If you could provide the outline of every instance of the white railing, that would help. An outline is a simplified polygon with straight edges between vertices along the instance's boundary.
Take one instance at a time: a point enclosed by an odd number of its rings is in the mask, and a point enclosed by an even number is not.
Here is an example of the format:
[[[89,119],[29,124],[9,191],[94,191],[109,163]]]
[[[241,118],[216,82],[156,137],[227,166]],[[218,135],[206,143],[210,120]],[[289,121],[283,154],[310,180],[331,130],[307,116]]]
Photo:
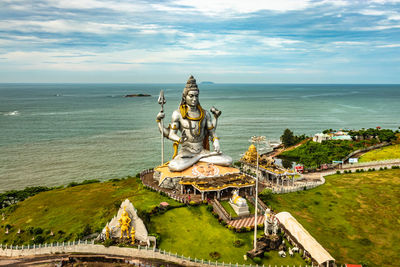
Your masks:
[[[400,159],[389,159],[391,160],[387,160],[375,161],[365,162],[350,164],[345,164],[341,167],[344,169],[362,167],[368,166],[372,166],[391,165],[400,165]]]
[[[246,267],[257,266],[261,267],[261,265],[251,264],[228,263],[194,258],[169,252],[152,247],[145,246],[145,247],[139,245],[137,248],[119,247],[113,246],[107,247],[98,244],[94,244],[94,241],[75,241],[71,242],[67,242],[24,246],[9,246],[0,244],[0,256],[13,257],[39,255],[49,254],[70,253],[74,252],[81,253],[90,253],[120,256],[125,256],[143,258],[149,258],[175,262],[176,263],[182,264],[182,260],[185,261],[185,266],[215,266],[238,267]],[[270,264],[268,265],[262,265],[263,267],[284,266],[282,265]],[[303,265],[303,267],[310,267],[317,265]],[[301,265],[296,267],[302,267]]]

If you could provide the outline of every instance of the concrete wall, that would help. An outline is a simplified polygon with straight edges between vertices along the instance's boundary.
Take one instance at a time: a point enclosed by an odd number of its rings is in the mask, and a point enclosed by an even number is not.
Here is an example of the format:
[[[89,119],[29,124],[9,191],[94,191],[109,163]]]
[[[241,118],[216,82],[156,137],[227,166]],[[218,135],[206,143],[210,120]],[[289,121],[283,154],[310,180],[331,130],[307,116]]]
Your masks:
[[[43,246],[27,249],[16,249],[15,245],[13,249],[4,247],[0,249],[0,257],[16,257],[49,254],[77,253],[86,253],[132,257],[135,258],[150,258],[173,262],[185,266],[199,266],[204,265],[197,259],[197,263],[191,261],[186,258],[179,258],[178,255],[166,253],[155,251],[151,248],[147,249],[143,247],[140,249],[134,248],[114,247],[116,246],[104,247],[103,245],[91,244],[78,244],[70,245],[66,244],[57,246],[52,246],[48,245],[47,247]],[[203,266],[208,265],[208,262]]]

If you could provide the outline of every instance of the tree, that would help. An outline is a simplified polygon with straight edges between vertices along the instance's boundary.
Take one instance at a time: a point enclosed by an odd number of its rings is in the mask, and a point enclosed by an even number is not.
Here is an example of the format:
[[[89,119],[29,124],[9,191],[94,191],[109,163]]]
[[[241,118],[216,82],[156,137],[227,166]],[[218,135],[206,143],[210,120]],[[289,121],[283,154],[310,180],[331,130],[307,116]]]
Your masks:
[[[295,144],[295,138],[292,131],[289,129],[285,129],[285,130],[283,134],[280,138],[281,141],[285,147],[289,147]]]

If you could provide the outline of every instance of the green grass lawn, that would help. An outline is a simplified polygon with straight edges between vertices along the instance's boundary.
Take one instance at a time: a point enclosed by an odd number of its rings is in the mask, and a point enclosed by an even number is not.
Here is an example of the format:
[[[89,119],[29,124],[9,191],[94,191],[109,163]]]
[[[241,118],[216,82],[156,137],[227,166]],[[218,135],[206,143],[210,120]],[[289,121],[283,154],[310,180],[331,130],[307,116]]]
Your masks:
[[[371,266],[394,266],[400,263],[400,233],[399,229],[400,223],[400,169],[392,170],[336,175],[328,176],[324,185],[311,190],[279,195],[272,195],[272,199],[267,201],[275,211],[288,211],[295,217],[339,263],[350,263],[369,262]]]
[[[149,232],[154,233],[159,233],[161,236],[160,249],[164,249],[173,253],[177,253],[186,257],[209,260],[214,260],[208,255],[215,251],[221,254],[221,258],[217,261],[228,263],[240,263],[255,264],[251,259],[244,261],[243,256],[247,251],[252,249],[254,232],[240,233],[236,233],[222,226],[214,216],[207,210],[205,205],[202,206],[177,208],[170,210],[163,214],[152,217]],[[270,259],[264,259],[263,264],[279,265],[305,265],[298,253],[294,258],[280,258],[277,251],[269,251]],[[238,239],[244,240],[244,245],[238,248],[233,246],[233,242]],[[263,230],[259,230],[259,234],[262,234]]]
[[[370,151],[364,154],[359,158],[359,162],[365,162],[382,160],[395,159],[400,159],[400,144],[395,144],[397,145],[392,145],[388,146],[378,149]]]
[[[77,234],[82,232],[85,226],[89,225],[93,231],[98,231],[104,227],[106,223],[115,215],[122,201],[128,198],[139,211],[149,211],[161,202],[166,200],[171,206],[182,205],[175,201],[144,188],[142,184],[135,178],[128,178],[120,181],[97,183],[42,192],[19,203],[16,206],[1,210],[6,214],[6,221],[1,221],[0,232],[0,243],[17,245],[26,244],[31,241],[33,235],[26,230],[30,227],[37,228],[39,227],[43,229],[43,233],[39,234],[44,238],[45,242],[73,240],[77,238]],[[6,225],[11,225],[10,234],[4,235]],[[23,234],[17,234],[18,229],[25,230]],[[54,236],[48,234],[53,230]]]
[[[229,201],[220,201],[220,202],[223,207],[228,213],[229,214],[230,214],[232,218],[238,217],[238,216],[234,210],[229,203]]]

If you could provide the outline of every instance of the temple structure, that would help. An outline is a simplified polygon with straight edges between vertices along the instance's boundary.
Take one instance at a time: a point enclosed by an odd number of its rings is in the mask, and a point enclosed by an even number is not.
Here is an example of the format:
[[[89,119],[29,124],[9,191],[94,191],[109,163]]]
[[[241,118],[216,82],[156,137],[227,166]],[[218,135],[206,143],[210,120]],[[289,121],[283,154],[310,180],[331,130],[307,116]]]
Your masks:
[[[257,174],[257,157],[259,157],[259,167],[258,171],[260,182],[269,182],[272,184],[283,185],[283,183],[288,183],[294,184],[294,177],[296,173],[294,171],[286,169],[276,165],[273,158],[268,158],[262,157],[258,154],[255,145],[251,144],[248,149],[245,153],[240,160],[243,171]]]

